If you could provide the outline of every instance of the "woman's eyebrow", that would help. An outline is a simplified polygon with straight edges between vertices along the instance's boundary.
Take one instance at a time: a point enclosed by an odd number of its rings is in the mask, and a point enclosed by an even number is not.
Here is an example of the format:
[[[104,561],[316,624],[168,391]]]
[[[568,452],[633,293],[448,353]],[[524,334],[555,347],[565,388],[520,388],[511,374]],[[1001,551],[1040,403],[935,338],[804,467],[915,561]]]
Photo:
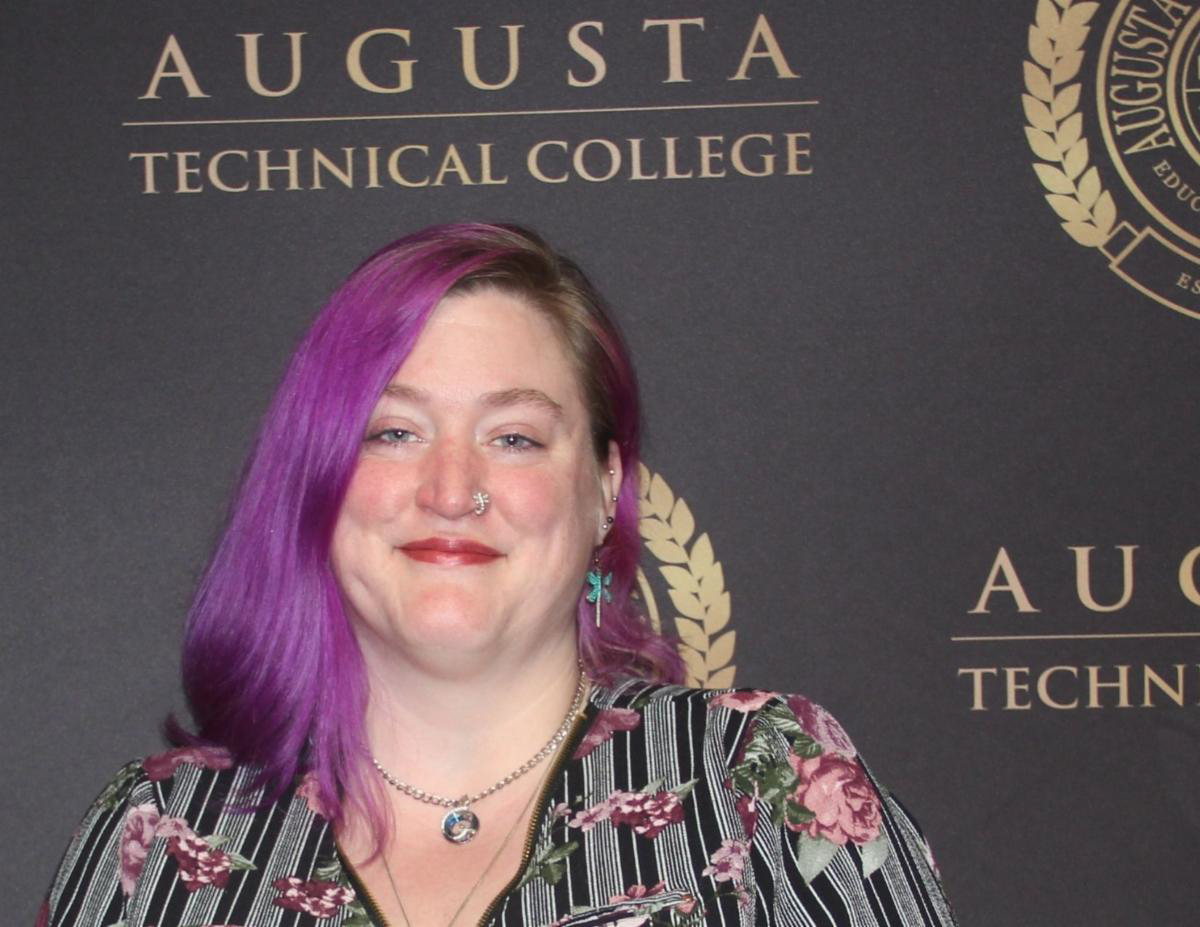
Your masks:
[[[482,405],[492,408],[498,408],[515,405],[529,404],[541,407],[557,419],[563,418],[563,406],[543,391],[535,388],[513,388],[489,392],[482,395],[479,400]],[[431,397],[427,391],[416,387],[393,382],[384,388],[384,395],[391,398],[410,401],[418,405],[428,404]]]
[[[559,420],[563,415],[563,406],[542,391],[534,388],[512,388],[486,393],[480,398],[484,405],[491,407],[500,407],[523,404],[531,404],[541,407]]]
[[[390,383],[383,390],[383,395],[393,398],[411,401],[418,404],[427,404],[430,397],[427,391],[407,385],[395,383]]]

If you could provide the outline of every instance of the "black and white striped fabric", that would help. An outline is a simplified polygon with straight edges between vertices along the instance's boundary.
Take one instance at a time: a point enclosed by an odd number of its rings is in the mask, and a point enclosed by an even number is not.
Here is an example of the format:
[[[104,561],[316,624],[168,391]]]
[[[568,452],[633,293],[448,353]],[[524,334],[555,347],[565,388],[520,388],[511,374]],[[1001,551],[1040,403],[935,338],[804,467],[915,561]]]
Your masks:
[[[878,840],[871,849],[853,840],[827,847],[828,859],[816,875],[798,852],[800,827],[774,826],[764,814],[748,839],[744,795],[732,787],[730,766],[739,761],[759,711],[727,707],[719,692],[631,683],[592,691],[586,716],[560,754],[538,812],[538,829],[526,864],[489,910],[489,927],[658,927],[664,925],[899,927],[954,924],[925,840],[912,817],[861,768],[877,800]],[[218,924],[245,927],[384,927],[368,896],[339,857],[332,830],[299,791],[250,813],[225,806],[228,795],[244,795],[254,770],[236,765],[219,770],[182,762],[172,776],[152,780],[139,765],[127,767],[92,807],[66,853],[40,920],[51,927],[205,927]]]

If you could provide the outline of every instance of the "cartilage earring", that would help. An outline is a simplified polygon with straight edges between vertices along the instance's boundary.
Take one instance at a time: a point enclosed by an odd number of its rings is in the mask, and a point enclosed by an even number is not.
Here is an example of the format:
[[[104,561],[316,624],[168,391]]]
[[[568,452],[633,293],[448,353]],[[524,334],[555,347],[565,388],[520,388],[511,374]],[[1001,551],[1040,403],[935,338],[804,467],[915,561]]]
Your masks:
[[[595,605],[595,624],[598,629],[601,625],[602,602],[612,603],[612,597],[610,589],[613,576],[612,572],[602,572],[599,555],[595,554],[593,561],[593,569],[587,572],[586,580],[591,587],[586,596],[586,601]]]
[[[618,496],[615,490],[616,488],[614,485],[614,491],[611,497],[611,501],[615,504],[618,500]],[[609,469],[609,475],[615,479],[615,469]]]
[[[473,514],[476,516],[482,516],[486,511],[490,503],[490,496],[486,491],[478,490],[472,494],[472,499],[474,503]]]

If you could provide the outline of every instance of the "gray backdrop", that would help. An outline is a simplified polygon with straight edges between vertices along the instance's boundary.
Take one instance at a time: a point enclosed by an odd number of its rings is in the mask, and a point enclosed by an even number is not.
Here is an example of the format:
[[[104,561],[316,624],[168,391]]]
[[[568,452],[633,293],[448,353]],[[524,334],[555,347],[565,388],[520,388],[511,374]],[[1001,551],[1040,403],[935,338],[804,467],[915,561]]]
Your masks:
[[[1187,87],[1195,52],[1190,8],[1151,27],[1132,21],[1125,3],[858,4],[811,0],[399,4],[365,0],[343,4],[11,3],[3,8],[3,449],[3,848],[4,923],[30,923],[74,823],[118,764],[158,748],[163,714],[184,708],[176,681],[181,619],[257,422],[296,338],[339,280],[371,249],[428,223],[474,217],[529,222],[585,263],[616,306],[639,360],[648,418],[647,465],[663,482],[647,512],[677,513],[689,570],[711,576],[701,536],[707,535],[733,608],[723,627],[720,603],[683,616],[651,549],[645,559],[651,597],[668,629],[683,619],[701,678],[806,692],[839,715],[877,772],[920,816],[963,924],[1191,924],[1200,829],[1196,589],[1195,357],[1200,321],[1189,313],[1195,208],[1181,189],[1197,168]],[[1120,28],[1157,37],[1141,113],[1112,87]],[[505,25],[519,25],[519,70],[503,89],[478,89],[465,77],[459,27],[478,27],[477,83],[505,82]],[[243,34],[260,33],[260,92],[246,78]],[[288,32],[302,32],[300,80],[289,86]],[[364,38],[358,84],[346,50],[371,29],[409,30]],[[350,176],[313,175],[314,148]],[[410,90],[376,93],[400,77],[413,59]]]

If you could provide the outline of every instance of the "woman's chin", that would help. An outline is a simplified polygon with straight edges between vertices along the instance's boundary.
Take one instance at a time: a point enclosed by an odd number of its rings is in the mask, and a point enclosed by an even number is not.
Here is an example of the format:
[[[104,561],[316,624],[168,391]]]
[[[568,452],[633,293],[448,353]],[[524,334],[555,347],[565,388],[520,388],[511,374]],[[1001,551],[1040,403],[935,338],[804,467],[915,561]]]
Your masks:
[[[546,646],[557,633],[571,628],[570,618],[559,622],[514,612],[493,599],[481,597],[477,589],[465,589],[447,585],[384,606],[378,602],[370,619],[355,615],[360,640],[385,661],[398,658],[400,662],[452,668],[457,660],[463,668],[474,667],[477,671],[482,660],[503,659],[506,648],[525,652]]]
[[[484,653],[497,650],[502,634],[493,617],[461,612],[439,612],[434,614],[408,617],[401,628],[401,638],[405,646],[412,650],[430,653],[444,652],[450,655]]]
[[[452,655],[487,654],[498,650],[505,633],[506,621],[499,610],[480,601],[478,595],[467,595],[465,591],[451,588],[428,594],[402,608],[393,609],[388,618],[388,639],[397,647],[418,654],[432,656],[441,653]]]

